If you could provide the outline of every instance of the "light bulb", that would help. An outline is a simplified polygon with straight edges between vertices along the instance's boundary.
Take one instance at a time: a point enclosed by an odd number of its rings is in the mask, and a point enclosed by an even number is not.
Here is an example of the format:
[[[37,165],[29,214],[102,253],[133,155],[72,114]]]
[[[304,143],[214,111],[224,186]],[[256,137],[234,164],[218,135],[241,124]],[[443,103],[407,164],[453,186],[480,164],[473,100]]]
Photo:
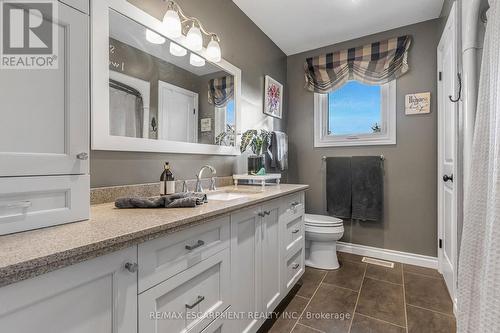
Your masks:
[[[199,28],[194,25],[189,29],[189,30],[186,36],[186,46],[190,49],[194,51],[201,51],[203,47],[203,40],[202,36],[201,31]]]
[[[207,58],[207,59],[213,62],[220,62],[221,60],[221,51],[219,43],[214,39],[216,38],[212,38],[207,47],[207,52],[206,50]]]
[[[190,64],[196,67],[203,67],[205,64],[205,59],[193,53],[191,53],[190,56]]]
[[[156,44],[161,44],[165,43],[166,39],[160,35],[148,29],[146,29],[146,40],[151,43]]]
[[[175,43],[171,42],[170,45],[169,49],[171,54],[175,56],[181,57],[186,55],[187,54],[187,50],[179,45]]]
[[[178,14],[175,10],[171,9],[169,9],[164,16],[163,21],[163,25],[164,25],[167,36],[171,38],[177,38],[181,36],[182,34],[182,28],[180,19]]]

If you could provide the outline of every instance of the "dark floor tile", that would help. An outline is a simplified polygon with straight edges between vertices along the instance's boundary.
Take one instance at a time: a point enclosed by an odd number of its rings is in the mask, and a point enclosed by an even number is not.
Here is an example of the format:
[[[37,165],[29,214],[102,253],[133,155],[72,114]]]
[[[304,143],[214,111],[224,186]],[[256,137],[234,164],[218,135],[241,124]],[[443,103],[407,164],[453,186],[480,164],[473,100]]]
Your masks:
[[[361,263],[362,261],[363,256],[361,256],[349,253],[343,252],[337,252],[338,256],[340,262],[347,261]]]
[[[443,279],[439,279],[421,275],[408,273],[404,273],[405,283],[406,303],[428,309],[440,312],[451,314],[453,313],[453,305],[445,284]]]
[[[446,315],[415,307],[409,305],[407,306],[408,326],[408,333],[456,333],[456,325],[455,320],[453,316]]]
[[[337,333],[348,332],[349,327],[357,299],[358,293],[350,290],[322,283],[318,290],[307,307],[299,323],[327,333],[333,332]]]
[[[406,333],[406,330],[404,328],[397,326],[384,322],[355,313],[350,333]]]
[[[341,263],[340,269],[329,271],[328,272],[323,282],[341,287],[350,289],[355,291],[359,291],[364,274],[366,266],[366,264],[362,263],[358,263],[347,261]]]
[[[398,284],[403,284],[402,271],[402,264],[398,263],[394,263],[394,268],[389,268],[381,266],[368,264],[365,276],[380,280]]]
[[[267,331],[270,333],[286,333],[290,332],[297,321],[308,302],[308,299],[299,296],[295,296],[281,313],[270,329]]]
[[[405,326],[406,324],[405,320],[404,303],[403,286],[376,280],[365,278],[363,284],[357,306],[356,312],[401,326]]]
[[[327,272],[323,270],[313,269],[315,268],[306,267],[305,273],[303,275],[298,284],[299,285],[297,295],[302,296],[308,298],[312,297],[312,296]]]
[[[404,272],[413,273],[430,276],[432,277],[441,278],[442,276],[437,270],[429,268],[418,266],[406,264],[404,264],[403,267]]]
[[[317,333],[319,332],[315,330],[303,325],[299,324],[297,324],[293,330],[292,333]],[[279,332],[282,333],[288,333],[286,332]]]

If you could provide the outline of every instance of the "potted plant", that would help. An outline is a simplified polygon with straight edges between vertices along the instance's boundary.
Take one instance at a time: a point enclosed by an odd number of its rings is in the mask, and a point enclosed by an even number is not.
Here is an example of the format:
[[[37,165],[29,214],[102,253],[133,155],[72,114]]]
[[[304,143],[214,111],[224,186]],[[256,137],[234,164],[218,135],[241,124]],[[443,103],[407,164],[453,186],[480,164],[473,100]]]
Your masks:
[[[243,154],[249,146],[254,154],[248,157],[248,175],[256,174],[263,168],[265,168],[264,152],[266,152],[270,146],[271,132],[264,130],[259,130],[261,131],[251,129],[253,130],[248,130],[242,134],[240,150]]]

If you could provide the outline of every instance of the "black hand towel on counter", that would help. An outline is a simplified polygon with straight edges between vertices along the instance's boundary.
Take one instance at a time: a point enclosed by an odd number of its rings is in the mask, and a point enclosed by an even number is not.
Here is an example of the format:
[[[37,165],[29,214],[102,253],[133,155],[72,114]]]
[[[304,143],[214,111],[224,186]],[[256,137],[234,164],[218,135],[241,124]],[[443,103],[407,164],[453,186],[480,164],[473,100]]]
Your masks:
[[[351,157],[329,157],[326,162],[327,164],[327,178],[326,176],[327,186],[326,190],[327,194],[327,210],[329,214],[339,218],[351,218]]]
[[[115,207],[119,208],[186,208],[195,207],[207,202],[206,194],[195,192],[189,192],[185,193],[179,193],[158,197],[147,198],[133,197],[123,197],[115,200]]]
[[[364,221],[382,221],[383,213],[383,162],[379,156],[357,156],[352,158],[351,164],[352,174],[352,219],[358,219]]]

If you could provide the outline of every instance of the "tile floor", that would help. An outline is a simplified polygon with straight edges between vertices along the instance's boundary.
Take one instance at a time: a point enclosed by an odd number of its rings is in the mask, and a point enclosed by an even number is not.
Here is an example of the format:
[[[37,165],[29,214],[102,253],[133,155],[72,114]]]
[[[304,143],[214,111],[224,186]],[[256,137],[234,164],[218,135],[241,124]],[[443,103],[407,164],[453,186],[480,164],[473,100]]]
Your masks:
[[[436,270],[397,263],[393,269],[362,263],[360,256],[343,253],[339,253],[341,268],[334,271],[326,271],[307,268],[304,275],[292,294],[278,307],[277,312],[282,312],[276,320],[269,319],[259,332],[280,333],[398,333],[448,333],[456,331],[452,303],[441,275]]]

